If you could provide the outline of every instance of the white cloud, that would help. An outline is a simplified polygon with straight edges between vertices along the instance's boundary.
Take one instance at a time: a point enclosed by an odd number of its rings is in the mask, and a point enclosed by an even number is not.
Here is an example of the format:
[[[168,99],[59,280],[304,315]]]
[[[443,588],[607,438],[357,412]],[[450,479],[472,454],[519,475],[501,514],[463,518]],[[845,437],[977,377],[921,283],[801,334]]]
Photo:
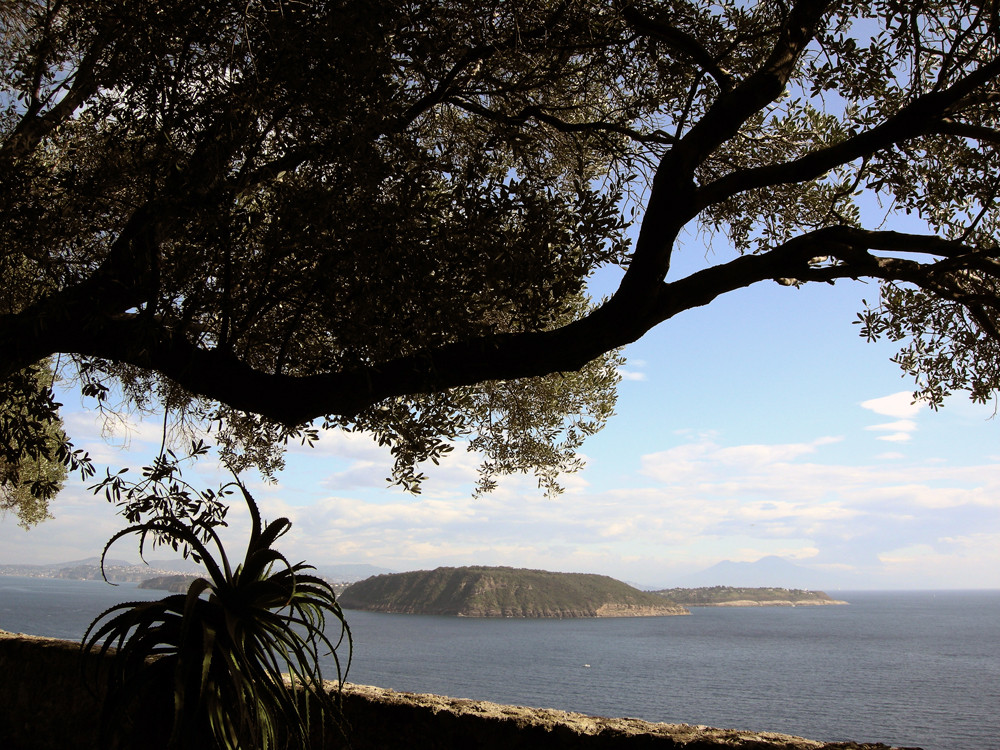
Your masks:
[[[645,381],[647,378],[646,374],[642,372],[631,371],[620,367],[617,371],[622,380],[627,381]]]
[[[898,420],[893,422],[869,426],[864,429],[870,431],[890,431],[911,432],[917,430],[917,424],[911,420]]]
[[[880,415],[903,419],[915,416],[926,404],[913,402],[912,392],[902,391],[890,395],[861,402],[861,407]]]
[[[349,469],[329,475],[320,482],[321,486],[329,490],[340,491],[362,488],[385,488],[389,483],[385,480],[390,472],[386,462],[364,461],[355,461]]]
[[[641,370],[646,367],[646,361],[642,359],[633,359],[629,358],[626,363],[627,366],[618,368],[617,371],[622,380],[627,381],[645,381],[648,377]]]
[[[838,442],[841,438],[823,437],[808,443],[782,444],[756,444],[739,446],[723,447],[708,439],[686,444],[664,451],[641,456],[642,474],[669,483],[677,483],[684,480],[689,481],[698,478],[704,481],[722,465],[729,471],[740,471],[754,473],[776,465],[784,466],[802,456],[815,453],[822,446]]]
[[[884,435],[877,438],[879,440],[890,442],[906,442],[912,440],[912,435],[907,432],[897,432],[889,435]]]
[[[289,453],[300,454],[311,456],[331,456],[381,462],[386,466],[391,459],[390,449],[386,446],[379,446],[373,434],[368,432],[348,432],[338,428],[326,429],[318,428],[319,439],[311,445],[302,445],[298,442],[289,443],[288,448]]]
[[[679,431],[657,438],[680,443],[641,456],[641,469],[608,489],[594,489],[587,472],[566,479],[567,493],[555,499],[544,498],[530,475],[505,479],[494,494],[474,501],[469,495],[478,459],[460,446],[432,471],[420,497],[384,487],[391,459],[368,435],[329,431],[314,449],[293,447],[279,485],[252,486],[266,518],[289,516],[295,526],[277,546],[291,558],[320,563],[339,561],[370,562],[401,570],[448,564],[499,564],[604,573],[651,584],[669,580],[668,572],[706,567],[721,559],[757,559],[765,554],[804,559],[831,570],[846,560],[876,583],[880,569],[898,577],[892,581],[922,587],[925,574],[964,582],[962,571],[996,563],[1000,541],[968,530],[995,529],[1000,507],[1000,458],[962,467],[925,457],[915,464],[899,452],[882,453],[868,466],[834,462],[844,451],[825,450],[840,438],[728,445],[718,432]],[[70,559],[94,555],[121,524],[112,507],[78,487],[63,493],[54,509],[58,518],[25,535],[9,518],[0,524],[0,544],[5,560]],[[918,409],[905,393],[867,402],[866,408],[895,420],[869,427],[878,439],[901,443],[915,431]],[[226,538],[245,545],[246,511],[234,501]],[[72,416],[80,422],[81,434],[94,436],[92,416]],[[151,423],[132,438],[160,443]],[[123,542],[120,556],[132,557],[135,547]]]
[[[994,588],[1000,586],[1000,533],[977,533],[954,537],[941,537],[926,543],[911,544],[886,550],[878,555],[878,559],[885,567],[889,575],[897,575],[907,581],[918,575],[922,587],[963,588],[967,587]]]
[[[896,564],[913,562],[915,560],[922,560],[927,558],[934,553],[933,547],[928,544],[918,544],[879,553],[878,557],[880,561],[886,564]]]
[[[269,517],[288,515],[296,523],[288,540],[296,545],[290,556],[320,562],[343,560],[368,561],[401,570],[448,564],[499,564],[606,573],[649,583],[670,579],[665,571],[698,564],[704,567],[721,559],[756,559],[769,553],[830,565],[838,562],[828,551],[834,546],[849,548],[852,561],[864,557],[873,565],[890,566],[875,557],[876,543],[891,551],[909,544],[933,544],[945,534],[959,536],[962,526],[949,526],[949,519],[978,514],[986,520],[1000,509],[1000,466],[958,467],[934,463],[857,466],[820,463],[831,437],[800,443],[725,446],[717,439],[685,443],[641,458],[648,485],[597,491],[576,477],[572,491],[553,499],[542,498],[531,477],[512,477],[493,494],[476,500],[446,484],[443,488],[433,480],[417,498],[392,489],[366,493],[361,497],[328,497],[292,507],[278,497],[260,497]],[[473,465],[474,456],[462,456],[457,467],[466,472]],[[385,473],[358,461],[353,468]],[[893,561],[891,571],[905,571],[905,563]]]
[[[890,432],[891,434],[879,436],[878,440],[890,442],[906,442],[912,439],[912,432],[917,431],[917,426],[916,422],[906,419],[897,420],[897,421],[869,426],[865,428],[868,431],[883,431]]]
[[[912,394],[906,392],[899,392],[892,395],[867,401],[861,403],[862,407],[884,416],[897,417],[896,421],[872,425],[864,429],[868,431],[887,432],[891,434],[877,436],[877,440],[894,443],[901,443],[911,441],[913,432],[918,429],[917,423],[911,419],[905,418],[914,416],[925,406],[920,403],[912,403]]]
[[[132,451],[158,451],[163,438],[161,420],[135,420],[126,415],[105,417],[94,411],[65,411],[62,415],[66,432],[76,447],[86,450],[94,462],[99,464],[120,465],[135,462],[126,453]]]
[[[800,456],[815,453],[818,447],[841,441],[838,437],[823,437],[808,443],[764,445],[758,444],[722,448],[715,453],[715,459],[727,465],[746,466],[756,466],[769,463],[791,461]]]
[[[116,508],[102,496],[94,496],[81,486],[62,491],[50,504],[50,512],[56,517],[25,531],[16,525],[16,518],[10,514],[0,516],[0,563],[46,563],[88,558],[99,555],[104,545],[113,534],[125,526],[124,520],[116,514]],[[123,540],[112,548],[109,557],[134,560],[138,558],[134,541]]]

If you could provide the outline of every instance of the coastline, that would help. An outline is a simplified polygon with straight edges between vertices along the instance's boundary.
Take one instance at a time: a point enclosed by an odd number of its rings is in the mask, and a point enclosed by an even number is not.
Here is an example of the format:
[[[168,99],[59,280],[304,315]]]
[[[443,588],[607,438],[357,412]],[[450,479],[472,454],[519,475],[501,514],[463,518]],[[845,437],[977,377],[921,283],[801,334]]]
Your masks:
[[[724,602],[704,603],[695,603],[687,602],[682,606],[689,607],[812,607],[816,606],[849,605],[849,601],[829,599],[813,599],[796,601],[786,600],[733,600]]]

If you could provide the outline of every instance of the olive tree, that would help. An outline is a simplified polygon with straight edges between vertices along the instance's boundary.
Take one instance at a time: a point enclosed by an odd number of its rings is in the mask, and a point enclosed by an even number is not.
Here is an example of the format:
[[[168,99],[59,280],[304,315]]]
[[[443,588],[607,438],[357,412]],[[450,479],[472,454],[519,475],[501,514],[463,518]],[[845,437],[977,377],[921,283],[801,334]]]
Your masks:
[[[484,455],[484,488],[496,473],[534,469],[547,486],[574,464],[576,447],[612,414],[619,349],[677,314],[754,283],[799,284],[878,280],[882,294],[860,313],[864,335],[901,341],[899,364],[916,377],[916,392],[936,404],[955,389],[985,400],[998,389],[998,249],[1000,14],[996,0],[761,0],[518,0],[485,9],[480,1],[233,0],[13,0],[4,4],[0,40],[0,341],[0,380],[53,356],[95,399],[117,387],[128,403],[215,425],[227,460],[274,469],[284,439],[312,437],[319,425],[372,432],[395,452],[395,480],[416,489],[419,462],[440,457],[462,435]],[[670,273],[671,259],[692,227],[712,235],[716,263],[682,278]],[[586,279],[609,264],[625,270],[619,288],[605,300],[586,299]]]

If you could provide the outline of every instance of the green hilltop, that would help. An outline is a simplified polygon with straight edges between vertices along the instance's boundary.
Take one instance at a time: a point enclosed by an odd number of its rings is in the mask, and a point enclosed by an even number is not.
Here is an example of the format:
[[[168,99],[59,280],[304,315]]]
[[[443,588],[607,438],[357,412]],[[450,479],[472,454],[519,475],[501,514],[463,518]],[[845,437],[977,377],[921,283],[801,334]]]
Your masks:
[[[425,614],[478,617],[511,617],[544,618],[652,616],[688,614],[686,609],[658,595],[641,591],[611,577],[593,574],[563,573],[505,567],[470,566],[466,567],[443,567],[428,571],[419,571],[375,576],[351,585],[338,598],[344,608],[394,613]]]

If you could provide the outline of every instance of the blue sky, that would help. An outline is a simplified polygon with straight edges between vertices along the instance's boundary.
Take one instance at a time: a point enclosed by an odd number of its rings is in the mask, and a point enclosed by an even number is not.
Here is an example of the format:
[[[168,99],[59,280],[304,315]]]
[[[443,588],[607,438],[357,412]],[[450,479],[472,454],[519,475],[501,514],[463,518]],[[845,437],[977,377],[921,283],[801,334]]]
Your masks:
[[[318,563],[365,562],[400,571],[472,563],[607,574],[644,585],[665,586],[722,560],[749,561],[774,554],[816,571],[843,588],[945,588],[1000,587],[1000,423],[992,419],[993,407],[975,406],[958,393],[939,413],[910,403],[911,384],[890,361],[892,345],[864,343],[852,322],[863,298],[877,298],[874,285],[843,282],[793,289],[769,283],[738,292],[665,323],[630,348],[615,419],[585,446],[588,468],[565,480],[566,493],[547,500],[529,478],[513,477],[487,498],[471,498],[476,458],[460,450],[441,466],[428,468],[429,479],[420,497],[386,487],[389,454],[362,435],[325,434],[316,449],[294,447],[276,486],[249,481],[268,518],[287,514],[295,525],[280,547],[290,557]],[[0,520],[0,562],[52,562],[94,556],[121,523],[106,502],[89,494],[81,482],[73,480],[51,506],[56,518],[26,533],[10,517]],[[139,467],[160,442],[157,422],[135,425],[126,437],[121,426],[105,441],[93,414],[80,408],[78,395],[64,395],[69,433],[103,465]],[[699,245],[679,252],[674,277],[716,260]],[[211,485],[222,476],[208,459],[185,476]],[[245,515],[235,510],[229,536],[234,546],[245,530]],[[609,292],[615,276],[607,273],[593,282],[597,294]],[[115,557],[135,558],[134,545],[123,540],[112,552]]]

